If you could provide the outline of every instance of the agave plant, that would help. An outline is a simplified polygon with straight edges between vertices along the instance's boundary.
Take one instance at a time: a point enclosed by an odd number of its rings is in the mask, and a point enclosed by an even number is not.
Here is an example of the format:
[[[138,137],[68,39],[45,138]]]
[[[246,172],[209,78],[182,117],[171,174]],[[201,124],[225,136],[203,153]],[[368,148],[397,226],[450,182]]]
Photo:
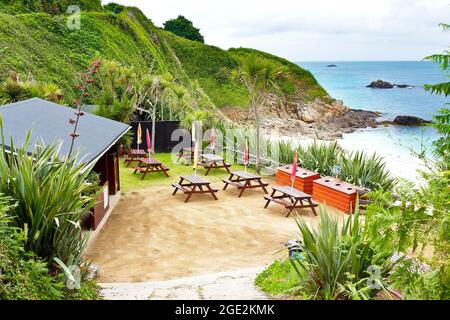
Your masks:
[[[386,165],[382,158],[374,154],[370,157],[361,151],[357,151],[339,159],[340,171],[339,178],[354,184],[371,189],[376,190],[380,189],[385,190],[391,189],[394,185],[395,179],[391,176],[386,168]]]
[[[336,164],[342,152],[338,147],[337,143],[329,144],[319,143],[316,141],[307,146],[304,151],[299,153],[299,160],[300,164],[303,168],[318,172],[325,176],[333,175],[333,168]]]
[[[57,145],[42,146],[36,145],[33,150],[29,150],[31,130],[27,135],[23,146],[15,147],[11,137],[10,150],[6,151],[4,136],[0,118],[2,145],[0,152],[0,193],[13,198],[17,205],[10,210],[16,226],[22,228],[26,236],[25,249],[33,252],[48,261],[52,261],[56,257],[68,264],[79,264],[81,260],[81,255],[87,241],[87,234],[81,231],[80,220],[94,205],[96,194],[92,192],[91,185],[87,179],[90,170],[83,165],[78,165],[76,155],[60,160]]]
[[[384,287],[384,280],[389,272],[395,265],[389,260],[393,253],[393,247],[381,242],[369,240],[364,231],[364,226],[360,223],[358,210],[339,227],[339,221],[329,217],[325,208],[321,206],[320,223],[317,230],[311,227],[304,221],[297,221],[299,232],[299,241],[303,243],[303,251],[300,257],[290,260],[299,277],[301,285],[308,292],[313,294],[316,299],[342,299],[351,297],[367,298],[377,291],[367,285],[371,273],[371,267],[376,266],[379,271],[379,277],[375,279],[377,285]]]
[[[21,81],[18,73],[12,71],[10,76],[4,83],[0,85],[0,99],[5,103],[12,103],[31,98],[38,97],[53,102],[60,103],[63,101],[64,95],[61,89],[56,85],[49,83],[44,83],[44,84],[36,82],[30,73],[26,81]]]
[[[281,140],[278,142],[279,148],[279,162],[282,164],[290,164],[293,162],[295,151],[297,151],[300,155],[304,154],[304,150],[301,146],[295,147],[292,141],[288,140]]]
[[[3,100],[7,102],[11,102],[11,103],[23,100],[28,98],[29,96],[29,92],[27,88],[21,83],[8,79],[1,85],[0,92],[1,95]]]

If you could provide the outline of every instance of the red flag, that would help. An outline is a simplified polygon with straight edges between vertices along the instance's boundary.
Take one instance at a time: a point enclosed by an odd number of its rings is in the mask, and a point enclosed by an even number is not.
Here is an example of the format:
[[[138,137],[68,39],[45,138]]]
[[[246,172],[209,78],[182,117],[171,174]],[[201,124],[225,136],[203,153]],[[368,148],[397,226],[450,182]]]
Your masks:
[[[148,153],[150,154],[151,150],[151,140],[148,128],[146,130],[146,140]]]
[[[292,170],[291,181],[294,182],[296,178],[297,170],[298,155],[296,151],[295,153],[292,167]]]
[[[245,166],[247,166],[249,164],[249,160],[248,145],[248,140],[246,140],[244,150],[243,161]]]

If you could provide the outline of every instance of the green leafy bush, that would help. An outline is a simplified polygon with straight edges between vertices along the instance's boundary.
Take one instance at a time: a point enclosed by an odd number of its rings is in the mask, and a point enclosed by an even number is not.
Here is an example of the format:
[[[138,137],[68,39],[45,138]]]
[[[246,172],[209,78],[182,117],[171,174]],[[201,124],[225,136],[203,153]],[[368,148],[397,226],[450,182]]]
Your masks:
[[[62,284],[48,274],[47,263],[38,259],[33,253],[26,252],[24,248],[24,241],[26,237],[22,229],[12,226],[12,217],[6,214],[15,207],[11,198],[0,195],[0,300],[10,300],[59,299],[63,298],[62,288]]]
[[[164,29],[186,39],[199,42],[204,43],[204,38],[201,34],[199,29],[194,27],[193,22],[187,19],[181,15],[174,19],[169,20],[164,23]]]
[[[116,14],[118,14],[125,10],[125,6],[116,3],[111,2],[102,7],[106,10],[112,12]]]
[[[255,284],[263,290],[263,291],[272,295],[298,295],[301,293],[297,290],[298,284],[298,276],[294,269],[289,261],[276,261],[256,277]]]

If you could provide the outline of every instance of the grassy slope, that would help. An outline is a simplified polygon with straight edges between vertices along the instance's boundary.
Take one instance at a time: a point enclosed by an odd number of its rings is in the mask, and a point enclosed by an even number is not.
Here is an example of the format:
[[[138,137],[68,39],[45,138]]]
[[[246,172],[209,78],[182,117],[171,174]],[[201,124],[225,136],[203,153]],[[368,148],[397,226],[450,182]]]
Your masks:
[[[283,90],[286,94],[302,96],[306,101],[311,101],[316,98],[327,99],[328,95],[327,93],[310,72],[300,67],[300,66],[285,59],[268,53],[253,49],[247,48],[231,48],[228,52],[236,57],[239,57],[248,54],[257,54],[266,59],[274,61],[284,66],[290,72],[290,79],[283,82],[282,87]]]
[[[131,8],[117,15],[111,13],[89,12],[82,15],[81,30],[72,31],[67,28],[63,16],[52,16],[42,13],[21,14],[13,16],[0,13],[0,81],[6,78],[10,70],[17,70],[24,78],[30,71],[38,81],[56,83],[63,89],[68,99],[73,98],[74,75],[84,70],[88,63],[97,55],[145,70],[155,65],[162,72],[169,71],[189,89],[192,80],[198,80],[202,88],[218,107],[231,105],[245,107],[248,103],[248,96],[244,88],[231,81],[227,75],[229,71],[238,66],[240,55],[248,53],[251,49],[233,49],[228,51],[181,38],[157,28],[137,8]],[[300,93],[305,100],[310,100],[316,97],[325,97],[326,93],[309,72],[288,61],[259,51],[254,51],[289,67],[294,79],[283,85],[287,93]]]
[[[230,53],[219,48],[192,41],[178,37],[168,32],[161,31],[162,36],[164,37],[180,61],[188,76],[199,81],[204,90],[218,107],[229,105],[247,106],[248,102],[248,95],[244,87],[232,82],[227,75],[227,72],[239,66],[237,59]]]
[[[105,58],[116,60],[128,65],[133,65],[141,69],[148,69],[153,60],[163,69],[167,67],[163,53],[159,49],[152,41],[144,29],[125,14],[120,16],[104,13],[89,13],[82,15],[82,25],[81,30],[70,31],[65,25],[65,20],[45,14],[29,14],[14,16],[0,14],[0,74],[4,77],[11,70],[16,70],[24,76],[30,71],[38,81],[57,83],[64,91],[70,95],[74,81],[74,75],[84,70],[90,61],[98,54]]]
[[[227,77],[230,71],[239,66],[239,58],[246,54],[255,53],[284,66],[288,69],[291,75],[290,79],[284,82],[282,87],[284,92],[289,95],[294,95],[302,97],[306,101],[311,101],[317,98],[327,99],[328,94],[318,83],[310,72],[287,60],[261,51],[245,48],[232,49],[225,51],[217,47],[205,45],[178,37],[165,31],[163,34],[181,62],[188,75],[193,79],[197,79],[216,105],[219,107],[232,105],[237,106],[248,106],[248,95],[244,87],[236,84]]]

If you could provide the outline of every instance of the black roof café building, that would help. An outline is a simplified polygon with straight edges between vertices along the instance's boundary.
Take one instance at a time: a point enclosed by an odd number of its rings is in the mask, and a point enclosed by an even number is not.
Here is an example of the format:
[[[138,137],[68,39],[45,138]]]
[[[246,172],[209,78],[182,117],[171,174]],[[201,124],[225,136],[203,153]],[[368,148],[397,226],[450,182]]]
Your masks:
[[[74,148],[79,154],[78,161],[87,165],[94,165],[93,170],[100,174],[102,190],[93,213],[88,222],[92,230],[99,229],[105,221],[111,210],[120,195],[119,163],[117,141],[131,129],[129,125],[88,113],[79,120],[78,129],[79,137],[75,139]],[[75,109],[37,98],[0,106],[0,114],[2,118],[5,145],[6,149],[10,148],[9,144],[12,137],[15,146],[23,145],[28,132],[32,129],[30,143],[56,144],[60,147],[59,152],[61,157],[66,156],[69,152],[72,139],[70,135],[73,131],[73,125],[69,123],[69,118],[75,118]],[[28,148],[32,153],[33,145]]]

